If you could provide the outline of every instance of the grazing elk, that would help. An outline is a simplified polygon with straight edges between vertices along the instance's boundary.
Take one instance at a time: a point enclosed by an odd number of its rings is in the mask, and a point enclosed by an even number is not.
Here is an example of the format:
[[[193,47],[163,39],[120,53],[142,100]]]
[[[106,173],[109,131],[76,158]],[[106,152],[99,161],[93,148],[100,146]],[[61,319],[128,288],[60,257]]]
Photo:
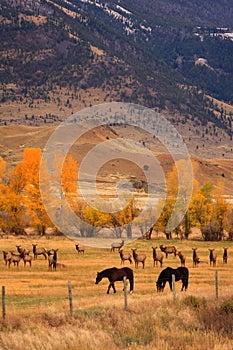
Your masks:
[[[133,258],[135,262],[135,268],[138,268],[138,264],[139,262],[142,263],[142,267],[144,270],[145,265],[146,255],[144,254],[138,254],[136,253],[136,249],[131,249],[133,254]]]
[[[38,255],[42,255],[46,258],[44,259],[47,259],[47,256],[46,249],[42,247],[38,248],[37,245],[38,244],[32,244],[33,248],[34,259],[37,259]]]
[[[163,261],[163,254],[159,252],[156,251],[157,247],[152,247],[153,253],[153,265],[155,268],[155,262],[157,267],[159,261],[160,264],[160,267],[162,267]]]
[[[198,265],[200,262],[200,258],[198,256],[196,250],[197,252],[197,248],[192,248],[193,252],[193,267],[198,267]]]
[[[124,262],[128,260],[130,263],[131,265],[132,263],[132,257],[130,253],[124,253],[122,249],[120,249],[119,252],[121,260],[121,264],[125,265],[124,264]]]
[[[228,248],[222,248],[224,249],[223,256],[223,264],[227,264],[228,256]]]
[[[165,253],[167,259],[168,255],[169,254],[174,254],[175,257],[177,253],[177,250],[175,246],[166,246],[160,245],[160,247],[161,251]]]
[[[186,258],[184,254],[183,254],[179,251],[177,254],[180,259],[181,265],[181,266],[185,266],[185,262]]]
[[[53,254],[49,255],[48,258],[48,266],[51,271],[52,269],[56,271],[57,265],[57,253],[58,249],[53,249]]]
[[[117,250],[118,248],[118,253],[120,250],[124,245],[124,240],[123,240],[120,242],[112,243],[111,246],[111,252],[114,252],[116,248]]]
[[[78,251],[78,255],[80,253],[84,254],[85,248],[80,246],[79,244],[75,244],[76,250]]]
[[[209,249],[209,253],[210,251],[209,255],[210,267],[212,263],[213,267],[216,266],[217,254],[213,251],[216,249]]]

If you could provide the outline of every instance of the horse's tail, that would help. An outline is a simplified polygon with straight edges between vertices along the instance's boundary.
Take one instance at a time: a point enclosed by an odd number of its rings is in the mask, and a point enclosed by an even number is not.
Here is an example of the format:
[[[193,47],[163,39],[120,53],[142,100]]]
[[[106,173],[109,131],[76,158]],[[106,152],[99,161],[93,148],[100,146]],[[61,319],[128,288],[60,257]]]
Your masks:
[[[133,270],[132,273],[130,275],[130,280],[129,278],[130,284],[130,293],[132,293],[134,289],[134,279]]]
[[[187,270],[186,277],[186,290],[188,288],[189,276],[189,272],[187,268],[186,272]]]

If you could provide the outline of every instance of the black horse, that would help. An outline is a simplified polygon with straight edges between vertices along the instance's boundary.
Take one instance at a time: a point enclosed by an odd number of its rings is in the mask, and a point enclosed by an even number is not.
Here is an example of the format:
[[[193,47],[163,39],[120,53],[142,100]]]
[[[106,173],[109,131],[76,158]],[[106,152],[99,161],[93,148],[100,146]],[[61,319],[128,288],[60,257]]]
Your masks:
[[[107,290],[107,294],[109,294],[109,293],[111,286],[115,294],[116,292],[116,288],[115,290],[114,282],[119,281],[123,281],[123,279],[125,276],[127,280],[128,279],[130,283],[130,293],[134,292],[133,291],[134,285],[134,279],[133,270],[127,267],[120,268],[112,267],[114,268],[109,268],[97,273],[96,280],[95,284],[98,284],[102,279],[103,278],[108,278],[108,279],[110,283]]]
[[[175,281],[177,281],[181,280],[182,282],[182,286],[181,291],[185,290],[186,291],[188,287],[188,284],[189,272],[187,268],[182,266],[175,269],[168,267],[161,271],[161,272],[156,283],[157,289],[158,292],[163,291],[167,282],[168,282],[171,290],[172,290],[172,275],[175,275]]]

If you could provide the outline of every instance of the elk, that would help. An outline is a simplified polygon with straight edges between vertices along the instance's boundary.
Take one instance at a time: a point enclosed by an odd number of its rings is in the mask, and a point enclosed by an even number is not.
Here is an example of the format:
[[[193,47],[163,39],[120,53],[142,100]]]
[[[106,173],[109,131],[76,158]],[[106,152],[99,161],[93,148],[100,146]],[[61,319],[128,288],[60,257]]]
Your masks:
[[[3,251],[3,258],[5,262],[6,267],[8,263],[9,265],[9,260],[11,259],[11,255],[7,254],[9,253],[5,251]]]
[[[33,248],[34,259],[38,259],[37,258],[38,255],[42,255],[46,258],[44,259],[47,259],[47,256],[45,248],[41,247],[39,248],[38,249],[37,244],[32,244]]]
[[[23,249],[20,245],[16,245],[17,250],[19,254],[24,254],[29,255],[30,251],[30,249]]]
[[[193,267],[198,267],[198,265],[200,262],[200,260],[198,256],[196,250],[198,249],[196,248],[192,248],[193,252]]]
[[[111,252],[114,252],[116,248],[117,250],[118,248],[118,252],[119,252],[121,248],[122,248],[124,244],[124,240],[120,241],[122,242],[112,243],[111,246]]]
[[[135,268],[138,268],[138,263],[140,262],[142,263],[142,267],[144,270],[145,265],[146,255],[144,254],[138,254],[136,253],[136,249],[131,249],[133,254],[133,256],[135,263]]]
[[[166,246],[160,245],[160,247],[161,251],[165,253],[166,255],[166,259],[168,256],[168,254],[174,254],[175,257],[177,253],[177,250],[175,246]]]
[[[209,249],[210,252],[209,255],[210,267],[212,263],[213,267],[216,266],[217,254],[213,251],[216,249]]]
[[[127,260],[131,263],[129,264],[132,264],[132,257],[130,253],[124,253],[122,249],[120,249],[119,252],[121,260],[121,265],[122,263],[124,266],[124,261],[128,261]]]
[[[57,265],[57,253],[58,249],[53,249],[53,254],[49,255],[48,258],[48,265],[49,269],[51,269],[52,271],[52,269],[56,271]]]
[[[21,249],[20,257],[23,259],[24,263],[24,268],[28,262],[29,266],[30,265],[31,268],[32,260],[32,256],[29,255],[29,253],[26,253],[30,250],[23,249],[22,251]]]
[[[10,266],[13,261],[15,267],[16,264],[18,268],[19,264],[19,263],[21,259],[21,256],[16,254],[15,253],[11,251],[10,253],[11,255],[9,258],[8,266],[10,269]]]
[[[223,264],[227,264],[228,256],[228,250],[227,252],[228,248],[222,248],[224,249],[223,256]]]
[[[154,261],[153,265],[155,268],[155,263],[156,261],[156,266],[158,265],[158,261],[160,263],[160,267],[162,267],[163,261],[163,254],[159,252],[156,251],[157,247],[152,247],[153,253],[153,261]]]
[[[28,255],[29,254],[24,254],[23,258],[24,264],[24,268],[28,262],[28,264],[29,264],[31,268],[32,260],[32,256]]]
[[[77,253],[81,253],[84,254],[85,248],[80,246],[79,244],[75,244],[76,250],[79,252]]]
[[[181,265],[181,266],[185,266],[185,262],[186,258],[184,254],[183,254],[179,251],[177,254],[180,259]]]

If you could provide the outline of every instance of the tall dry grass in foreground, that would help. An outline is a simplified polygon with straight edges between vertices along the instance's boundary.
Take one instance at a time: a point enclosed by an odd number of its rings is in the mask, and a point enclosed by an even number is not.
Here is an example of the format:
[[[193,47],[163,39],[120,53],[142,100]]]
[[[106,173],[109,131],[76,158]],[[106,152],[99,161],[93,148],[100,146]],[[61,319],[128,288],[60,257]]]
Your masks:
[[[11,317],[5,322],[1,321],[0,349],[35,350],[66,350],[80,349],[84,350],[107,349],[156,349],[160,350],[169,349],[195,349],[200,350],[213,349],[217,350],[232,349],[233,343],[232,327],[233,323],[233,299],[228,301],[229,305],[224,307],[224,302],[216,303],[212,300],[207,301],[202,298],[186,296],[182,298],[174,304],[172,300],[163,297],[132,304],[127,312],[119,307],[96,308],[96,310],[85,310],[77,312],[72,318],[66,314],[44,314],[22,317],[18,316]]]
[[[233,349],[233,309],[232,288],[233,278],[232,274],[233,262],[231,248],[231,242],[169,241],[186,255],[186,264],[190,273],[190,283],[187,293],[180,292],[180,283],[176,282],[177,298],[174,303],[172,294],[167,285],[163,293],[156,293],[155,282],[162,268],[153,268],[151,246],[168,243],[162,239],[147,241],[135,241],[123,248],[128,252],[132,246],[147,255],[146,266],[144,270],[140,267],[136,270],[133,265],[135,277],[135,292],[128,296],[129,311],[125,311],[121,281],[116,283],[117,294],[106,295],[108,281],[104,280],[98,285],[94,285],[96,272],[108,267],[114,266],[121,267],[119,253],[110,253],[110,249],[99,249],[87,247],[84,255],[78,255],[75,250],[74,243],[63,237],[50,239],[40,239],[38,243],[48,248],[59,248],[58,255],[59,262],[64,263],[65,267],[54,272],[48,271],[48,262],[41,258],[33,262],[32,269],[21,264],[18,269],[12,266],[9,271],[1,261],[1,285],[6,285],[6,305],[7,316],[5,321],[0,320],[0,349],[30,350],[35,349],[41,350],[106,349],[155,349],[159,350],[174,349],[179,350]],[[212,247],[216,249],[218,255],[217,266],[219,273],[219,298],[215,299],[215,287],[214,278],[216,269],[206,264],[201,265],[196,269],[192,267],[192,247],[197,247],[201,261],[208,262],[208,248]],[[11,238],[0,240],[1,250],[9,250],[17,244],[27,247],[36,242],[29,239],[21,240]],[[67,285],[69,279],[72,283],[74,313],[73,317],[69,317],[69,307]],[[179,259],[170,255],[164,262],[164,267],[169,266],[176,267],[180,265]],[[229,247],[229,263],[223,266],[221,257],[223,245]]]

